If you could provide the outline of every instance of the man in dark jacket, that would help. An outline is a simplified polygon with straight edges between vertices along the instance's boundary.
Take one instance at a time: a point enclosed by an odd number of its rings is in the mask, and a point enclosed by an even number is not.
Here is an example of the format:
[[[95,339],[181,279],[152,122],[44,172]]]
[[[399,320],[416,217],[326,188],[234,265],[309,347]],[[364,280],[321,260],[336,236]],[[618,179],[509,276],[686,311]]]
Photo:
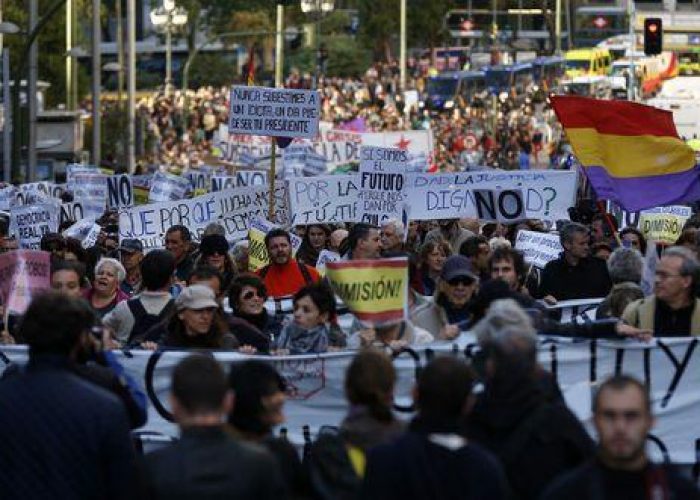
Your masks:
[[[544,268],[539,289],[538,298],[543,298],[547,303],[554,304],[559,301],[576,299],[606,297],[612,285],[605,262],[601,259],[594,258],[589,255],[589,233],[587,227],[578,223],[570,223],[563,227],[560,233],[561,244],[564,249],[559,259],[551,261]]]
[[[39,499],[134,498],[134,482],[136,477],[135,456],[129,433],[128,419],[123,405],[114,395],[75,374],[73,368],[75,355],[80,352],[93,323],[93,315],[88,305],[82,300],[52,292],[35,298],[28,308],[20,328],[20,337],[29,344],[30,356],[28,366],[17,373],[0,381],[0,440],[2,447],[0,454],[0,492],[3,499]]]
[[[413,499],[442,498],[480,499],[498,500],[506,498],[506,489],[503,471],[491,454],[475,444],[466,440],[460,432],[460,422],[471,407],[473,379],[472,372],[465,363],[453,357],[441,356],[433,360],[420,374],[414,397],[418,410],[418,415],[411,423],[408,431],[393,442],[379,446],[369,451],[362,499]]]
[[[181,439],[178,443],[145,456],[146,478],[149,483],[149,492],[153,498],[174,500],[181,499],[271,499],[286,498],[279,469],[271,455],[261,448],[235,440],[224,431],[224,419],[233,404],[233,393],[229,390],[223,369],[213,357],[197,353],[185,359],[173,371],[171,402],[174,416],[182,431]]]
[[[492,304],[485,318],[473,327],[481,349],[476,363],[481,369],[486,388],[477,400],[475,407],[467,422],[467,436],[494,453],[504,467],[511,488],[516,497],[524,500],[537,498],[555,476],[579,465],[594,454],[594,444],[579,421],[565,405],[561,398],[552,397],[558,390],[556,383],[537,363],[537,335],[527,315],[514,301],[506,299]]]
[[[700,493],[691,481],[683,477],[669,464],[653,464],[645,451],[646,438],[654,423],[648,391],[639,381],[629,376],[617,375],[602,384],[593,401],[594,422],[599,439],[599,447],[597,457],[578,468],[562,476],[552,484],[542,498],[546,500],[600,500],[626,498],[655,499],[700,499]]]

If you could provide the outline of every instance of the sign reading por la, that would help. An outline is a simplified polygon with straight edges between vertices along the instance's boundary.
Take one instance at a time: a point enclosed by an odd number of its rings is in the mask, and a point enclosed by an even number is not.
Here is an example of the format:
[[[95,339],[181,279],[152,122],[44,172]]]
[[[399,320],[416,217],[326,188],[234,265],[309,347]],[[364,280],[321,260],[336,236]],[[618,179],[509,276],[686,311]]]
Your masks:
[[[305,90],[241,86],[233,86],[231,90],[229,121],[229,133],[271,136],[314,138],[318,133],[318,129],[320,109],[320,99],[317,91]]]

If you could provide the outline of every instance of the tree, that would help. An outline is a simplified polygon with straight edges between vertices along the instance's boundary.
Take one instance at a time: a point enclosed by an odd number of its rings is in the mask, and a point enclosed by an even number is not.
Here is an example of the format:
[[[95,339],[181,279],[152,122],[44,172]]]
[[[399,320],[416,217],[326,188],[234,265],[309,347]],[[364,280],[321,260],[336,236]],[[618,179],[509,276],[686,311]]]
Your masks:
[[[407,18],[409,46],[432,49],[442,46],[448,34],[444,21],[445,16],[448,11],[456,6],[455,0],[408,0],[407,4]]]
[[[392,61],[392,41],[399,32],[399,13],[400,5],[399,0],[358,0],[357,4],[360,18],[360,26],[359,30],[361,39],[366,46],[373,51],[374,60]]]

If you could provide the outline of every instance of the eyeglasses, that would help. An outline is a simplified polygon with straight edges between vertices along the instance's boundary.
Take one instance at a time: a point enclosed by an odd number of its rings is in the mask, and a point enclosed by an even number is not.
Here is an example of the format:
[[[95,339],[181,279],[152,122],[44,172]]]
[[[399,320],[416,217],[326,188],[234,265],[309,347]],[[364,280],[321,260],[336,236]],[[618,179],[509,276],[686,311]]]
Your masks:
[[[661,280],[665,280],[674,277],[681,277],[684,275],[680,274],[675,274],[667,273],[662,271],[658,271],[655,273],[655,277]]]
[[[465,286],[470,286],[474,281],[474,280],[468,277],[457,277],[447,281],[448,285],[453,286],[457,286],[461,284]]]
[[[249,291],[242,295],[242,299],[245,300],[250,300],[255,297],[260,298],[264,300],[266,298],[262,296],[262,295],[257,292],[259,291]]]

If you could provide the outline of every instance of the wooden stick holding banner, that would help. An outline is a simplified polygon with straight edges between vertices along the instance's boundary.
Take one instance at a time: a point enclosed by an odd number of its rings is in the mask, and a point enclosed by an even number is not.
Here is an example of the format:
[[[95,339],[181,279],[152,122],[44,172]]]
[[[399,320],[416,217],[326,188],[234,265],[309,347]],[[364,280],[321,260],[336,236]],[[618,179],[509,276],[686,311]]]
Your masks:
[[[269,211],[268,220],[273,223],[276,222],[275,213],[275,186],[276,170],[277,140],[275,137],[271,137],[271,153],[270,159],[271,161],[268,182],[269,180]]]

